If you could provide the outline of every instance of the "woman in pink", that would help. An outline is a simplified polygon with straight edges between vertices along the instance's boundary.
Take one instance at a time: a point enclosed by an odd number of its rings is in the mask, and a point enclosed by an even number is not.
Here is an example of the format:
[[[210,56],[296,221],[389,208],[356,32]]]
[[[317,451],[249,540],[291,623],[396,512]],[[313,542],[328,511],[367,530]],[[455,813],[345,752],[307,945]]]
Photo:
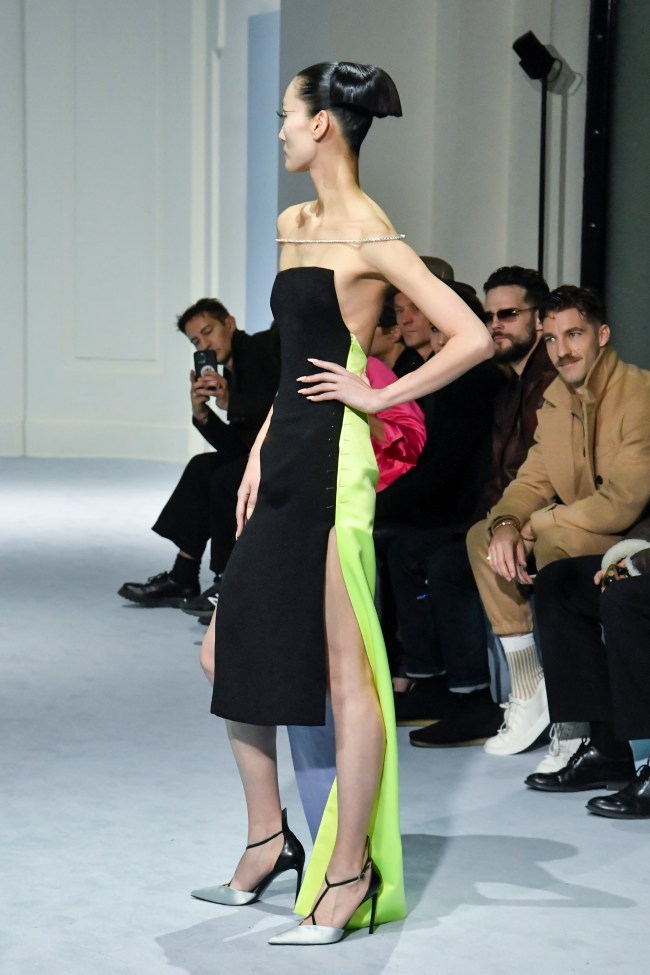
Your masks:
[[[369,417],[371,440],[379,470],[377,492],[382,491],[413,466],[421,452],[426,438],[423,412],[413,400],[391,408]],[[383,388],[394,382],[397,378],[393,372],[377,358],[370,356],[367,361],[366,373],[368,381],[373,388]]]

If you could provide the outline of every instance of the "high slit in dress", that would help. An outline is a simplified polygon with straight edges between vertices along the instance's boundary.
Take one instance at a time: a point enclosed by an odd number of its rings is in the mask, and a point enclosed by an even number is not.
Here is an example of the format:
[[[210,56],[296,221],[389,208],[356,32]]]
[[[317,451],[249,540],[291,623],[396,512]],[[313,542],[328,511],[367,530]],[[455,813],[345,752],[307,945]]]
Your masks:
[[[381,629],[374,606],[375,558],[372,538],[377,470],[366,415],[335,401],[313,402],[298,394],[297,377],[317,371],[306,359],[312,357],[335,362],[360,375],[365,369],[366,355],[342,319],[332,269],[310,266],[279,271],[272,290],[271,307],[281,338],[281,375],[269,431],[260,453],[261,479],[255,511],[237,543],[222,580],[216,623],[215,677],[211,713],[236,721],[260,725],[324,725],[327,684],[324,612],[325,565],[329,533],[334,528],[342,573],[372,670],[386,732],[386,748],[381,782],[370,827],[371,853],[384,879],[377,909],[377,921],[399,920],[405,915],[399,823],[397,753],[392,686]],[[296,907],[297,914],[308,914],[322,884],[336,836],[337,798],[334,782]],[[369,903],[358,910],[349,926],[359,928],[368,924]]]

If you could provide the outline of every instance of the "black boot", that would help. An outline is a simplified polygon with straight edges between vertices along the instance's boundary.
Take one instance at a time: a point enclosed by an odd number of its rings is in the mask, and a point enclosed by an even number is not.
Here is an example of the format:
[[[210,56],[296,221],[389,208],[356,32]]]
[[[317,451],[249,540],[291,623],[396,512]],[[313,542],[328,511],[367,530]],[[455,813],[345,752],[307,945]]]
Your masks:
[[[413,746],[429,748],[460,747],[483,744],[486,740],[496,734],[503,720],[503,710],[493,702],[488,688],[466,694],[454,693],[449,694],[456,702],[451,710],[439,722],[409,734],[410,742]]]

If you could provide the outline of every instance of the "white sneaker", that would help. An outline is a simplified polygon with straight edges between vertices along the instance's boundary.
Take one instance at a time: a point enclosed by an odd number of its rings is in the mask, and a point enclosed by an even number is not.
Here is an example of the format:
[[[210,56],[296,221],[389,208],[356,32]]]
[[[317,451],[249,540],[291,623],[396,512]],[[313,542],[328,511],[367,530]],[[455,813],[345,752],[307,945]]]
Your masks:
[[[551,726],[549,751],[534,770],[535,773],[553,773],[565,768],[569,760],[577,750],[583,739],[589,737],[589,725],[584,723],[565,723],[556,723]]]
[[[514,698],[511,694],[507,704],[502,706],[504,710],[504,721],[496,736],[489,738],[484,745],[485,752],[495,755],[510,755],[519,753],[532,745],[550,723],[545,684],[543,678],[538,685],[532,698],[524,700]]]

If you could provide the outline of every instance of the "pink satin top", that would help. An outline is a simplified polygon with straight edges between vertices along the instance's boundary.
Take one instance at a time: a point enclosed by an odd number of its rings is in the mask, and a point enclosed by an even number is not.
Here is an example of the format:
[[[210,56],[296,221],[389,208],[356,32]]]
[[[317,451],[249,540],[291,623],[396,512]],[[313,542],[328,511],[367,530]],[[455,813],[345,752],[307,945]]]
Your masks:
[[[423,412],[414,400],[390,408],[375,415],[383,423],[384,437],[381,442],[371,435],[371,439],[379,470],[378,493],[415,465],[425,443],[426,435]],[[387,366],[375,357],[368,357],[366,372],[368,380],[372,388],[383,388],[396,381],[397,377]]]

